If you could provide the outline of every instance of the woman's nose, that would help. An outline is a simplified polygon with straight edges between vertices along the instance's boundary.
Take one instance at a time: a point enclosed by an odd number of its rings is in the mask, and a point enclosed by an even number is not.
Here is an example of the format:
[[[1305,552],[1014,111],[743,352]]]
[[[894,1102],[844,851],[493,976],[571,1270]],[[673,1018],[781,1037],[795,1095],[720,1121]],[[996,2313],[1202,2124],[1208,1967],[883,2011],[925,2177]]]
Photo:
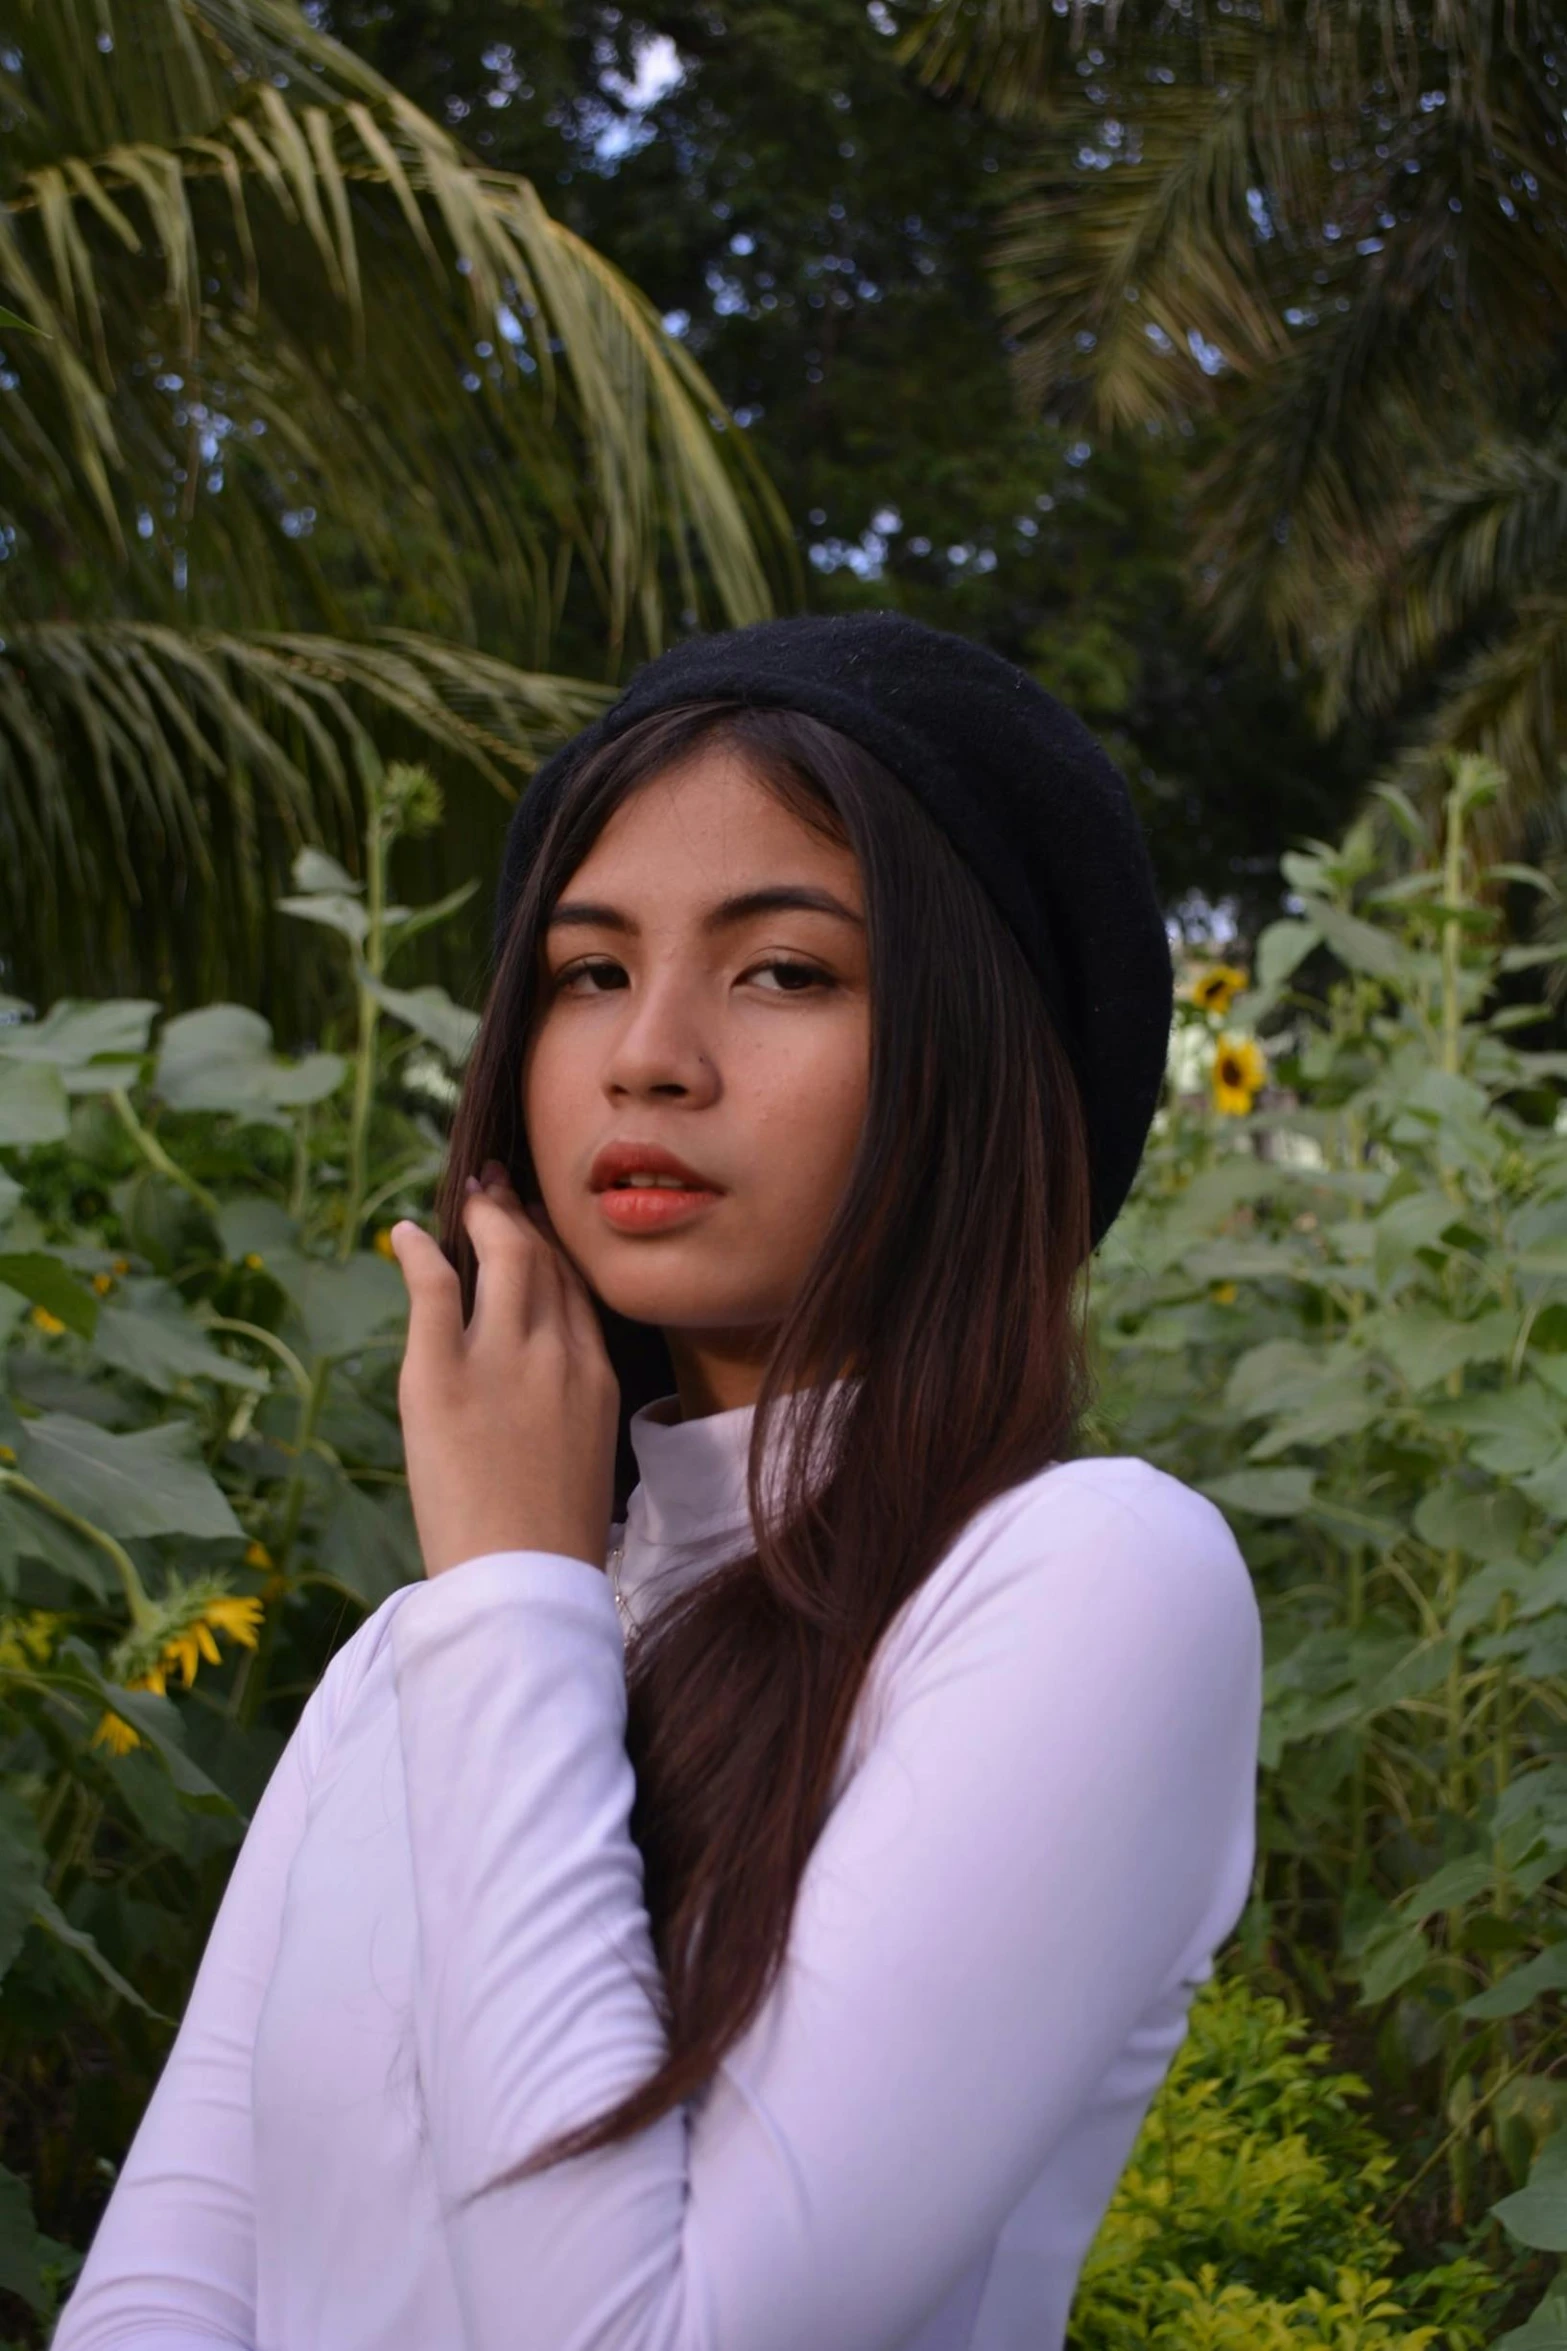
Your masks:
[[[653,984],[644,991],[627,991],[627,1011],[612,1040],[602,1076],[606,1092],[616,1097],[667,1096],[698,1102],[713,1099],[718,1089],[718,1067],[714,1045],[688,992],[674,985]]]

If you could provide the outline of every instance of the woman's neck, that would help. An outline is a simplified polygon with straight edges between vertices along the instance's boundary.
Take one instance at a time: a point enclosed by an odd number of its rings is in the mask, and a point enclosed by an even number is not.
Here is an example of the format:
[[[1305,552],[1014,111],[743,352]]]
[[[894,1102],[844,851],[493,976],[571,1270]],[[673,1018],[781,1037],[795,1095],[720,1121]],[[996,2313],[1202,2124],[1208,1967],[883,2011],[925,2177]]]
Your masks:
[[[693,1420],[757,1402],[772,1336],[770,1331],[696,1332],[665,1329],[664,1335],[671,1361],[682,1420]]]

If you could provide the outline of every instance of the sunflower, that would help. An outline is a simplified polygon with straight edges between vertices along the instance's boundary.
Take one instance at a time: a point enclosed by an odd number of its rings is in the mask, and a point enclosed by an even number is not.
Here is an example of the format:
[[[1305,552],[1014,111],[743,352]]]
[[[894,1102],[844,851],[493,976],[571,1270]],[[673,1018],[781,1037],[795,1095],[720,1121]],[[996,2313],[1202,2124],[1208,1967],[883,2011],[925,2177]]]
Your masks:
[[[1257,1093],[1267,1081],[1267,1063],[1263,1050],[1255,1039],[1225,1036],[1220,1038],[1212,1069],[1212,1095],[1215,1108],[1225,1115],[1243,1115],[1250,1111]]]
[[[1206,967],[1195,975],[1187,991],[1189,1000],[1201,1010],[1223,1016],[1235,997],[1247,986],[1248,974],[1239,968],[1222,963]]]
[[[133,1628],[119,1644],[110,1662],[111,1671],[123,1688],[166,1696],[169,1677],[178,1671],[187,1690],[192,1685],[201,1662],[221,1662],[217,1633],[254,1650],[265,1610],[259,1597],[234,1595],[215,1579],[207,1578],[177,1590],[155,1606],[149,1622]],[[120,1755],[139,1743],[140,1734],[123,1718],[107,1712],[100,1721],[93,1741]]]

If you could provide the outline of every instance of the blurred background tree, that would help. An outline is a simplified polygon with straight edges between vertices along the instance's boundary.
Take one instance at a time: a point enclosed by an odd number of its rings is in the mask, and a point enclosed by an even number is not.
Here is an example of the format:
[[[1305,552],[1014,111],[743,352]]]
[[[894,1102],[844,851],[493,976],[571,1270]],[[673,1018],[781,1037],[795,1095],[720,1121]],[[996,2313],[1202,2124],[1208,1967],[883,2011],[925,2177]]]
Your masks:
[[[1446,752],[1479,749],[1503,765],[1511,785],[1482,827],[1491,849],[1563,853],[1560,752],[1567,671],[1567,514],[1562,323],[1567,316],[1567,182],[1563,106],[1567,16],[1538,0],[1384,0],[1350,9],[1322,0],[1276,0],[1244,12],[1218,0],[1057,9],[1047,0],[943,0],[908,19],[899,47],[933,89],[962,94],[1016,129],[1026,154],[1007,184],[992,266],[1024,406],[1065,405],[1099,430],[1209,416],[1222,428],[1193,485],[1195,591],[1219,644],[1254,643],[1259,624],[1281,658],[1310,668],[1324,725],[1354,713],[1396,742],[1395,772],[1429,799],[1447,784]]]
[[[1490,752],[1514,781],[1486,820],[1492,854],[1560,857],[1564,468],[1558,405],[1564,254],[1558,21],[1534,0],[1380,0],[1356,12],[1285,0],[1241,16],[1211,0],[1070,0],[682,0],[634,11],[589,0],[0,0],[0,100],[7,112],[0,296],[45,334],[0,333],[0,737],[8,984],[139,987],[183,1004],[223,987],[305,1036],[319,977],[263,909],[309,826],[352,862],[356,741],[435,760],[451,815],[422,858],[438,884],[493,872],[511,802],[538,756],[667,635],[777,609],[893,605],[991,642],[1081,709],[1129,773],[1171,908],[1254,932],[1276,909],[1279,849],[1338,829],[1378,775],[1435,792],[1449,747]],[[486,949],[484,898],[428,950],[429,974],[473,1000]]]
[[[407,741],[465,779],[443,850],[466,872],[546,743],[585,720],[615,680],[674,627],[736,623],[767,611],[792,572],[777,498],[692,357],[620,271],[548,212],[530,180],[488,165],[288,0],[7,0],[0,8],[0,294],[23,323],[4,328],[0,389],[0,870],[6,984],[39,994],[138,986],[177,1002],[227,992],[308,1026],[314,971],[282,942],[268,911],[303,841],[356,851],[366,763]]]
[[[628,270],[709,374],[756,446],[792,520],[812,609],[889,604],[990,642],[1076,705],[1127,767],[1169,897],[1230,895],[1253,923],[1274,908],[1279,844],[1338,826],[1369,772],[1370,749],[1352,717],[1324,739],[1311,721],[1303,677],[1267,645],[1213,645],[1189,595],[1190,493],[1199,428],[1189,417],[1156,418],[1113,441],[1086,429],[1067,403],[1019,399],[988,268],[1007,184],[1029,155],[1027,134],[956,98],[936,98],[899,59],[895,13],[862,0],[732,0],[630,11],[572,0],[398,0],[394,7],[328,0],[319,18],[486,157],[535,172],[555,211]]]

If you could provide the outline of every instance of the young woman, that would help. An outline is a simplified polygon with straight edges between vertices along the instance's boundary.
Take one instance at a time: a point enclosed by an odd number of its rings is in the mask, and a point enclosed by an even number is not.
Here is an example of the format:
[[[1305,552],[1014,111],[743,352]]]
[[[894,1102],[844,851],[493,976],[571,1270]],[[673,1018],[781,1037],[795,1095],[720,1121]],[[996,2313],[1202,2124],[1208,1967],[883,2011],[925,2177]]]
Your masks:
[[[1072,1457],[1082,1392],[1081,1267],[1130,1184],[1157,1093],[1171,1008],[1166,936],[1123,786],[1082,728],[1011,665],[945,634],[881,615],[761,624],[670,651],[535,780],[507,844],[493,982],[455,1125],[438,1241],[406,1222],[393,1233],[412,1307],[399,1399],[426,1580],[393,1595],[331,1661],[255,1813],[175,2043],[55,2341],[68,2351],[1059,2351],[1078,2268],[1251,1874],[1259,1688],[1258,1616],[1235,1541],[1210,1503],[1137,1459]]]

